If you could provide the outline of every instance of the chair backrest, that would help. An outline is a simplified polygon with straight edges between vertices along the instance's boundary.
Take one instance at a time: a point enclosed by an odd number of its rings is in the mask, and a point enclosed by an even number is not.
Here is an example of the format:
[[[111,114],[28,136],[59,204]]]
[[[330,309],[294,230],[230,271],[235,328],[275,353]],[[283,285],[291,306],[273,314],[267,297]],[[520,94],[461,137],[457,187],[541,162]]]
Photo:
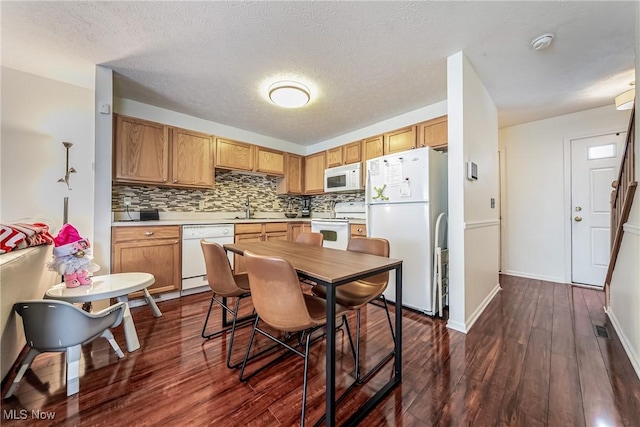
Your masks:
[[[14,310],[22,317],[26,341],[29,346],[41,351],[64,351],[66,348],[87,342],[101,335],[103,331],[119,323],[123,313],[124,307],[118,310],[107,311],[103,316],[98,317],[88,313],[68,302],[56,300],[30,300],[14,303]]]
[[[347,246],[347,251],[357,252],[380,256],[385,257],[389,257],[390,248],[389,243],[386,239],[381,238],[359,237],[350,239]],[[389,272],[385,272],[374,276],[369,277],[361,281],[377,285],[387,285],[389,278]]]
[[[290,262],[282,258],[261,256],[245,251],[244,256],[251,292],[253,304],[257,313],[264,322],[281,331],[297,331],[305,328],[312,323],[297,276],[296,272]]]
[[[218,243],[201,240],[201,245],[205,261],[206,273],[209,284],[214,293],[223,296],[229,295],[238,291],[238,287],[235,281],[231,267],[224,248]]]
[[[310,245],[322,246],[324,237],[322,233],[318,232],[301,232],[296,238],[296,242],[299,243],[312,244]]]

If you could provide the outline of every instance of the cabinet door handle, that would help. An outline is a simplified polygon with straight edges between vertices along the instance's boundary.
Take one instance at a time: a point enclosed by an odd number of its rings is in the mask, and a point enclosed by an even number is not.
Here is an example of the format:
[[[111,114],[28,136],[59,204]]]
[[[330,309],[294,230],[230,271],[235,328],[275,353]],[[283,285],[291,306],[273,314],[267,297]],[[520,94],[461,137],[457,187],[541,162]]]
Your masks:
[[[175,180],[174,178],[173,183],[177,183],[178,182],[176,178]]]
[[[175,243],[173,244],[178,244],[179,242],[179,240],[177,240],[173,242]]]
[[[144,233],[146,237],[147,236],[151,236],[155,233],[151,231],[148,231]]]
[[[362,228],[358,228],[357,230],[360,234],[361,232],[362,234],[363,230]]]

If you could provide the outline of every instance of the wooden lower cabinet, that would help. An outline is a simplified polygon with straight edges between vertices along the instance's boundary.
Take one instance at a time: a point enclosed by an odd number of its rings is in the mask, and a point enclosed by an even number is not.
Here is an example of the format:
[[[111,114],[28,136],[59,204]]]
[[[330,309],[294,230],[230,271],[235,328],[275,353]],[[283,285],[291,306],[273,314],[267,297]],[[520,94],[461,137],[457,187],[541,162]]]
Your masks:
[[[288,238],[287,240],[295,242],[298,235],[302,232],[311,232],[311,227],[310,222],[293,222],[288,224]]]
[[[366,237],[367,235],[366,229],[366,225],[362,224],[350,224],[350,236],[351,238],[358,237]]]
[[[150,227],[138,226],[130,227],[112,227],[112,264],[111,269],[112,273],[135,272],[146,272],[154,275],[156,282],[147,289],[152,294],[156,294],[180,290],[181,285],[180,232],[180,226],[156,226]],[[143,293],[137,292],[129,295],[130,298],[142,297]]]
[[[261,223],[239,224],[235,224],[235,243],[241,243],[256,242],[272,240],[287,240],[287,222],[278,223]],[[234,273],[238,274],[241,273],[246,272],[246,269],[243,256],[234,253]]]

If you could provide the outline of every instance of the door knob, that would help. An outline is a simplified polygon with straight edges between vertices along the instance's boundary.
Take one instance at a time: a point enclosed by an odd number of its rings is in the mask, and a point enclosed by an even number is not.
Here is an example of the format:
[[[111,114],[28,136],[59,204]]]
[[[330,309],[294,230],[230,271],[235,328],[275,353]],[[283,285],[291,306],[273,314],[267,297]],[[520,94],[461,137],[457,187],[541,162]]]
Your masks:
[[[582,217],[581,216],[577,216],[573,219],[577,222],[578,222],[582,221]]]

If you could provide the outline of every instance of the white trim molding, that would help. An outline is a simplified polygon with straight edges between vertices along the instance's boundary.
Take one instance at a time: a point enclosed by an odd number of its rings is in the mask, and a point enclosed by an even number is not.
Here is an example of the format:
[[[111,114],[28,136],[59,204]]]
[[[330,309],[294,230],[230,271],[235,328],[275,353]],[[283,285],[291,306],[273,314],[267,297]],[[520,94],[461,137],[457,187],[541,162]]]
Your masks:
[[[467,333],[466,325],[465,327],[464,323],[463,323],[455,321],[449,320],[447,323],[446,327],[465,334]]]
[[[640,227],[631,224],[627,222],[628,223],[623,224],[623,229],[626,233],[627,232],[637,235],[640,235]]]
[[[446,327],[466,334],[472,327],[483,312],[496,295],[501,289],[499,282],[491,291],[483,301],[470,316],[466,319],[465,323],[448,320]]]
[[[565,281],[564,278],[556,276],[548,276],[529,273],[517,271],[510,270],[506,270],[501,272],[501,274],[531,279],[539,280],[557,283],[566,284],[569,283]]]
[[[470,316],[465,320],[466,326],[466,331],[470,330],[480,316],[495,296],[501,289],[499,282],[491,291],[482,302]]]
[[[488,220],[486,221],[477,221],[465,222],[464,225],[464,229],[475,229],[489,227],[495,226],[499,226],[501,221],[497,220]]]
[[[619,337],[621,342],[632,365],[635,371],[638,378],[640,379],[640,359],[634,350],[632,345],[620,326],[619,322],[617,318],[613,312],[605,307],[605,312],[609,317],[614,328]]]

